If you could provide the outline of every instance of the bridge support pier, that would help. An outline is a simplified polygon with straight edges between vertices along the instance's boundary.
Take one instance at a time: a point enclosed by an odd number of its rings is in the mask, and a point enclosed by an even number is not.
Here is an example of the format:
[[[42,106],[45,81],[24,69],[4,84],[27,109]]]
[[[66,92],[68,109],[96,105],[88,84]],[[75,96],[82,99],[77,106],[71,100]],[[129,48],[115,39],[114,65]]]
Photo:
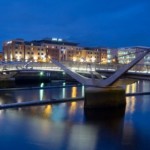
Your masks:
[[[97,110],[103,109],[116,108],[125,107],[126,103],[125,98],[125,90],[121,88],[117,87],[110,87],[102,88],[88,87],[87,89],[86,87],[85,94],[85,99],[84,108],[87,109],[99,109]]]

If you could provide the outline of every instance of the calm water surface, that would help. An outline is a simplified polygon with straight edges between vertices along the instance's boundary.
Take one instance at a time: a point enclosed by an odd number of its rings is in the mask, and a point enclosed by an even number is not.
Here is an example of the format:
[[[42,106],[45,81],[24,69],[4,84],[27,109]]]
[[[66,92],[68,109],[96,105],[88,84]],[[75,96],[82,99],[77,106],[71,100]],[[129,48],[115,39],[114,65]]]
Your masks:
[[[116,150],[120,149],[127,150],[150,150],[150,95],[145,95],[147,96],[126,97],[127,104],[125,109],[118,112],[111,111],[111,115],[106,113],[102,115],[93,113],[88,114],[83,110],[84,102],[78,102],[64,103],[56,105],[49,105],[43,106],[14,109],[4,110],[0,110],[0,140],[1,150],[12,150],[10,149],[19,150]],[[20,102],[34,100],[41,100],[41,101],[53,98],[57,98],[80,97],[84,96],[84,86],[77,87],[74,84],[73,87],[65,88],[30,90],[6,91],[0,91],[0,104],[15,102]],[[146,92],[150,91],[150,81],[139,81],[135,83],[126,87],[126,93],[142,92]],[[99,119],[90,119],[95,118],[99,115]],[[45,86],[42,82],[39,86]],[[66,83],[61,83],[64,85]]]

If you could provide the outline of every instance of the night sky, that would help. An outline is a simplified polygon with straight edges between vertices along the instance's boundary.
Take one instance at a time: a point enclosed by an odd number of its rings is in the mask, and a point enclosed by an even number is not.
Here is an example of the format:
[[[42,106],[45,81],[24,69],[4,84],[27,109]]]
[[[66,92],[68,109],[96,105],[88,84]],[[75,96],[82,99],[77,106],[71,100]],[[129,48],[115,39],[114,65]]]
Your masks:
[[[0,50],[3,41],[12,39],[17,38],[22,38],[26,40],[40,39],[48,37],[56,37],[80,43],[83,46],[94,46],[113,47],[117,47],[132,46],[139,45],[150,46],[150,0],[1,0],[0,3]]]

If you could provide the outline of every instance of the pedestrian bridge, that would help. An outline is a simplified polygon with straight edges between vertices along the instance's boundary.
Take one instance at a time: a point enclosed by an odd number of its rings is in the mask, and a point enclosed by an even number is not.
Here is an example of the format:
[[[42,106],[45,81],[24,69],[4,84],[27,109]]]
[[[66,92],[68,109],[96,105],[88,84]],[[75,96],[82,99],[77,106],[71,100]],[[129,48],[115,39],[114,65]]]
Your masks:
[[[62,69],[68,74],[79,82],[87,86],[104,87],[110,86],[114,83],[125,73],[131,68],[139,62],[143,57],[149,53],[149,51],[142,51],[144,52],[128,64],[120,68],[112,75],[108,78],[104,80],[102,79],[95,79],[93,76],[91,79],[84,77],[77,73],[69,69],[65,66],[59,62],[55,60],[52,60],[53,63],[58,66]],[[91,74],[92,76],[92,72],[91,70]]]
[[[113,109],[122,108],[124,109],[126,105],[125,93],[125,89],[119,86],[114,86],[114,83],[118,81],[126,72],[139,62],[143,57],[149,53],[149,51],[144,51],[144,52],[139,55],[139,56],[129,63],[120,68],[113,74],[109,77],[105,79],[98,79],[94,78],[92,70],[91,73],[92,78],[87,78],[79,74],[72,70],[71,70],[56,60],[52,60],[53,63],[58,66],[62,69],[73,78],[87,87],[85,90],[85,94],[84,109],[88,111],[93,110],[110,109],[115,108]]]
[[[17,63],[13,63],[9,69],[8,64],[3,64],[1,65],[2,69],[1,68],[1,73],[8,72],[28,70],[28,71],[35,70],[59,70],[61,69],[74,78],[78,81],[86,86],[89,86],[90,89],[85,90],[85,98],[83,98],[72,99],[72,101],[77,100],[82,100],[84,99],[84,107],[85,109],[110,108],[114,107],[115,108],[121,107],[124,105],[125,107],[125,94],[124,90],[112,87],[113,83],[117,81],[120,77],[135,65],[146,55],[149,53],[147,52],[143,52],[143,54],[142,54],[131,62],[123,67],[120,67],[113,75],[106,79],[105,80],[101,79],[95,79],[93,75],[93,71],[91,68],[91,74],[92,78],[90,79],[82,76],[77,73],[69,68],[68,68],[63,64],[55,60],[52,60],[53,63],[48,63],[54,66],[44,66],[46,67],[38,66],[41,64],[38,64],[37,68],[32,64],[34,63],[20,63],[22,64]],[[49,101],[51,100],[39,102],[35,101],[19,103],[2,105],[1,104],[0,109],[12,108],[37,105],[50,104],[54,104],[62,102],[66,102],[70,101],[70,99],[64,100],[64,99],[60,101],[53,100],[55,101]],[[117,97],[114,96],[118,95],[117,96]],[[150,93],[145,93],[148,94]]]
[[[113,84],[112,79],[116,78],[117,81],[118,77],[118,71],[116,70],[120,70],[120,67],[122,71],[121,71],[123,74],[128,71],[128,72],[135,73],[141,73],[145,74],[145,73],[150,75],[150,65],[136,65],[138,61],[138,60],[137,58],[137,62],[133,63],[133,65],[131,64],[130,68],[128,63],[127,67],[128,65],[128,68],[125,69],[125,65],[117,64],[98,64],[94,63],[88,64],[90,63],[72,62],[60,62],[60,63],[53,60],[53,64],[52,62],[47,63],[31,62],[8,62],[0,63],[0,70],[1,78],[5,77],[7,78],[6,72],[10,72],[27,71],[63,71],[63,69],[60,65],[61,64],[67,68],[73,71],[83,72],[91,72],[91,77],[93,76],[92,72],[98,71],[99,72],[102,70],[110,71],[114,72],[117,71],[117,73],[112,76],[111,79],[109,77],[109,84]],[[149,52],[144,52],[140,59],[139,60],[140,60]],[[94,81],[97,83],[98,83],[95,79]],[[11,77],[11,75],[7,76],[10,77]],[[102,84],[105,86],[105,83]],[[11,74],[14,75],[14,73]],[[82,81],[81,84],[83,81],[81,78]],[[90,85],[92,84],[90,83],[89,83]],[[57,64],[59,63],[59,65]],[[85,84],[84,82],[83,84]]]

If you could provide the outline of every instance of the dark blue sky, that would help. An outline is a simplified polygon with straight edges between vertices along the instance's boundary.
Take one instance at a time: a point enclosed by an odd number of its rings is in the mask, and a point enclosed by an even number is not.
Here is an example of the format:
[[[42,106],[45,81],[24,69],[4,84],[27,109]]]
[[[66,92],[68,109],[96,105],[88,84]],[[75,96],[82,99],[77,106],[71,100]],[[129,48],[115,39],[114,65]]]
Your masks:
[[[81,43],[83,45],[94,46],[98,46],[117,47],[126,46],[141,45],[150,46],[150,0],[0,0],[0,44],[6,40],[17,38],[23,38],[26,40],[39,39],[47,37],[57,37]]]

